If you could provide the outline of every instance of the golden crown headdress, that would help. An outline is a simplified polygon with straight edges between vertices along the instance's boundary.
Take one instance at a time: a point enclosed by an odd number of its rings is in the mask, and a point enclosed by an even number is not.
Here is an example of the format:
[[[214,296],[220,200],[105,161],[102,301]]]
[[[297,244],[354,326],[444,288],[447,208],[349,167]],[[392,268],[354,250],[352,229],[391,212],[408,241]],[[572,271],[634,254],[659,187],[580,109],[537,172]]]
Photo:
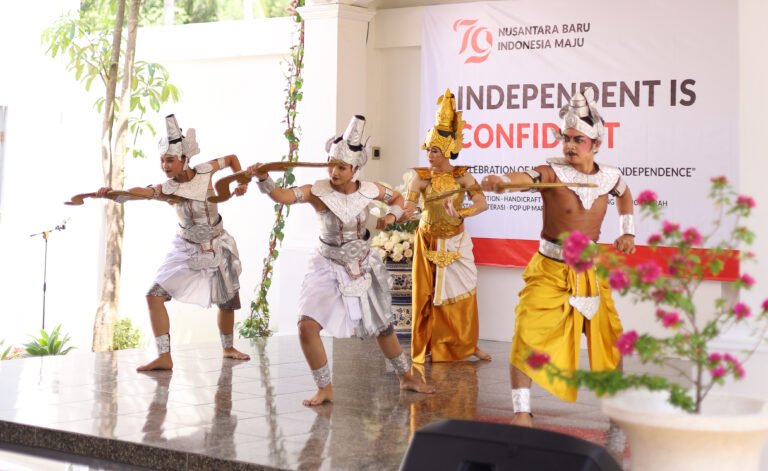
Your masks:
[[[447,88],[445,93],[438,98],[437,104],[440,105],[436,113],[435,125],[429,130],[422,145],[422,149],[426,149],[432,147],[438,147],[446,157],[453,158],[457,157],[462,148],[463,142],[463,129],[466,123],[461,118],[462,112],[456,112],[455,96]]]

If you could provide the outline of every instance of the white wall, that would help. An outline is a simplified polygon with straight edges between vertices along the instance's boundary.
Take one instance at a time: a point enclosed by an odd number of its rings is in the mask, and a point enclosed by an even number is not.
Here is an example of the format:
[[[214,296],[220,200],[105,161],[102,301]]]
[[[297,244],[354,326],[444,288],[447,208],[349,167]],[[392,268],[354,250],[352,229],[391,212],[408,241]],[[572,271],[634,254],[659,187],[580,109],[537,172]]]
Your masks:
[[[47,269],[46,330],[62,322],[78,349],[90,350],[93,320],[100,294],[104,254],[103,203],[94,199],[77,208],[63,205],[73,194],[92,191],[102,186],[99,143],[102,118],[91,106],[100,91],[97,81],[88,95],[61,62],[44,56],[39,37],[65,7],[77,9],[78,2],[44,2],[0,2],[0,103],[9,106],[2,194],[0,198],[0,340],[19,345],[41,328],[44,242],[40,237],[30,238],[30,234],[55,227],[64,217],[71,217],[66,230],[50,235]],[[289,51],[293,26],[288,18],[139,29],[136,60],[159,62],[168,68],[171,81],[183,91],[182,101],[145,116],[160,132],[164,132],[163,115],[175,113],[182,128],[196,127],[202,153],[192,159],[194,164],[235,152],[243,164],[279,159],[288,147],[283,136],[284,64],[280,63]],[[144,296],[178,226],[173,208],[158,202],[132,202],[127,204],[119,314],[130,318],[151,338]],[[261,274],[261,264],[273,218],[272,205],[252,187],[250,195],[220,205],[226,229],[235,236],[244,262],[241,295],[244,308],[236,316],[243,319]],[[173,343],[217,340],[216,311],[170,302]],[[158,166],[156,138],[141,136],[136,144],[144,150],[149,159],[127,161],[126,187],[143,186],[165,180]]]

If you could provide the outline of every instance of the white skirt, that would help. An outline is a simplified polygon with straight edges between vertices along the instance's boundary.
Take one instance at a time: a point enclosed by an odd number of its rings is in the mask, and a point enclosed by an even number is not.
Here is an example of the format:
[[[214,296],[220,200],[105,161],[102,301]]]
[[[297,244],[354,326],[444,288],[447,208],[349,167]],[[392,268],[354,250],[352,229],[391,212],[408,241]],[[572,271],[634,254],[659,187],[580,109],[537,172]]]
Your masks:
[[[363,266],[363,271],[371,280],[370,287],[360,296],[343,296],[339,286],[353,281],[344,267],[324,257],[316,250],[309,260],[309,271],[303,279],[299,303],[299,320],[305,316],[313,319],[319,323],[325,331],[338,338],[376,336],[388,328],[394,322],[391,307],[391,292],[392,280],[378,252],[371,250]]]
[[[199,245],[185,240],[177,234],[165,259],[157,271],[153,284],[158,284],[177,301],[194,304],[207,308],[214,304],[223,304],[232,299],[239,290],[239,278],[242,268],[234,238],[224,230],[213,242],[214,252],[202,252]]]

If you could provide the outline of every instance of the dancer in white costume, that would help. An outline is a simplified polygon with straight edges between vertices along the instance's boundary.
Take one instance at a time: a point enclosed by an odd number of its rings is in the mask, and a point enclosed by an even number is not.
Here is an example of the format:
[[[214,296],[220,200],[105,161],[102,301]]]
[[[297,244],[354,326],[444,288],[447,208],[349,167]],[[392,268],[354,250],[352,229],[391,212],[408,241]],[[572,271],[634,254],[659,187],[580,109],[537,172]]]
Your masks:
[[[318,389],[315,395],[303,401],[304,405],[313,406],[334,399],[327,357],[319,334],[322,329],[336,337],[375,337],[380,348],[391,363],[400,381],[400,388],[425,393],[433,393],[435,389],[411,376],[409,363],[394,332],[391,308],[391,279],[378,252],[370,248],[369,234],[365,226],[368,215],[368,205],[373,200],[383,201],[389,205],[388,213],[377,221],[377,228],[382,229],[402,217],[403,196],[375,182],[358,181],[359,173],[370,151],[371,139],[361,143],[366,118],[355,115],[341,138],[332,137],[325,146],[330,159],[342,160],[346,165],[330,167],[329,172],[330,179],[320,180],[313,184],[286,189],[278,188],[268,174],[262,172],[257,164],[248,168],[248,172],[259,179],[258,188],[276,202],[284,204],[310,203],[317,212],[321,231],[319,247],[308,263],[310,270],[303,280],[301,291],[298,323],[301,346],[311,370]]]
[[[173,114],[166,118],[167,137],[161,138],[159,145],[161,168],[169,179],[162,184],[129,189],[130,193],[157,198],[160,194],[177,196],[184,199],[175,205],[180,228],[164,261],[157,271],[154,282],[146,296],[159,357],[148,364],[138,367],[138,371],[172,369],[173,365],[170,349],[169,318],[164,303],[173,298],[179,301],[209,307],[213,304],[218,305],[218,322],[224,357],[249,361],[249,356],[233,348],[234,310],[240,308],[238,277],[242,270],[234,238],[223,229],[222,217],[218,214],[217,204],[208,202],[207,197],[213,194],[211,175],[222,168],[229,167],[235,172],[241,170],[238,157],[231,155],[197,165],[193,168],[188,167],[190,158],[200,152],[196,139],[195,129],[189,129],[184,137]],[[244,194],[247,187],[241,184],[234,192],[239,196]],[[112,188],[99,189],[98,196],[104,196]],[[120,197],[118,202],[134,198]]]

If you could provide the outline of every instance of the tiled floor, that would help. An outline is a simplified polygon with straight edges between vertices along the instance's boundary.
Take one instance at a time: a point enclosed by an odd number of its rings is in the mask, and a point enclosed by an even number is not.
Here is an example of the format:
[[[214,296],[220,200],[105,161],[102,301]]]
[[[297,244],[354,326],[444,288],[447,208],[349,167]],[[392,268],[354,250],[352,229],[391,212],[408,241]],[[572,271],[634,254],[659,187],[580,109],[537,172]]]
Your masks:
[[[303,407],[301,400],[316,390],[295,336],[272,337],[262,349],[241,339],[236,346],[252,354],[249,363],[220,358],[222,350],[215,344],[189,345],[174,347],[174,372],[136,373],[135,367],[154,357],[153,348],[103,353],[74,353],[61,357],[32,358],[0,362],[0,441],[39,447],[156,469],[222,469],[381,470],[398,469],[415,429],[444,417],[507,423],[512,418],[508,368],[509,343],[482,341],[480,346],[495,357],[493,361],[466,361],[414,367],[438,388],[435,395],[400,392],[397,379],[372,340],[324,338],[333,377],[335,402],[312,408]],[[582,392],[576,404],[562,402],[535,386],[532,392],[536,427],[568,433],[602,444],[609,423],[592,393]]]

